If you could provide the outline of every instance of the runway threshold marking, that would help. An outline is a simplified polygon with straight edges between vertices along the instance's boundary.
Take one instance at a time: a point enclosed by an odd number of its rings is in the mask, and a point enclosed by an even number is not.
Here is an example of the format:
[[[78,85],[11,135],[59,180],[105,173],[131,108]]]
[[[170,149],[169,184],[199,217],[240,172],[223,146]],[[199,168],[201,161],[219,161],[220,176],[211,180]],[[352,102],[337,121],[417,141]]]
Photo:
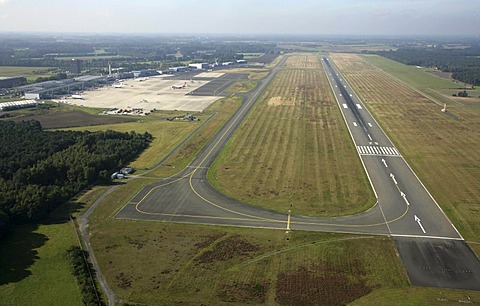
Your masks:
[[[348,109],[348,108],[347,104],[344,103],[342,104],[343,108]]]
[[[400,156],[399,152],[393,147],[374,146],[370,145],[368,146],[357,146],[357,149],[360,155],[364,155],[383,156]]]

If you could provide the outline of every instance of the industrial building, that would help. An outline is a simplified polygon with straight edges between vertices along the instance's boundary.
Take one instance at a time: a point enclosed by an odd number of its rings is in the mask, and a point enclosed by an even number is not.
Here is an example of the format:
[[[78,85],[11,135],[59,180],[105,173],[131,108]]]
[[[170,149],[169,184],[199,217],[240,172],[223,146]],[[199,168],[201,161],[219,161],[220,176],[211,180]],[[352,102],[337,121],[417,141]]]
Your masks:
[[[0,103],[0,111],[5,111],[17,109],[32,107],[36,106],[39,102],[38,102],[34,100],[24,100],[20,101],[16,101],[6,102]]]
[[[156,70],[153,69],[149,69],[147,70],[133,71],[133,75],[135,78],[142,77],[147,77],[154,76],[162,74]]]
[[[27,83],[27,81],[25,77],[23,76],[16,76],[14,77],[0,77],[0,88],[10,88],[23,85]]]
[[[185,72],[189,70],[189,68],[185,66],[182,66],[178,67],[173,67],[169,68],[169,70],[171,73],[176,72]]]
[[[192,68],[201,70],[210,68],[208,63],[190,63],[192,64],[187,65]]]
[[[98,86],[100,84],[105,84],[108,78],[104,76],[88,76],[82,76],[71,79],[60,80],[56,81],[49,81],[32,84],[18,87],[17,90],[24,92],[26,99],[47,99],[62,95],[67,95],[77,91],[82,91],[86,89]]]

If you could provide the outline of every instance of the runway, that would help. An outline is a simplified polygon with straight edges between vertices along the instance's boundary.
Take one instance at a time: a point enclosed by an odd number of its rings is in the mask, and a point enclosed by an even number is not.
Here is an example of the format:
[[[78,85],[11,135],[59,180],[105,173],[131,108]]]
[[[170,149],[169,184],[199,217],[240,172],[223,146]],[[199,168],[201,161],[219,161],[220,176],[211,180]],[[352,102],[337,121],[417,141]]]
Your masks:
[[[263,228],[385,235],[394,237],[398,249],[412,284],[416,285],[480,290],[480,263],[464,254],[473,254],[466,243],[392,143],[332,63],[325,56],[322,60],[329,81],[360,158],[374,190],[377,200],[376,206],[366,212],[352,216],[333,218],[317,218],[292,215],[287,211],[280,213],[249,205],[227,197],[212,188],[205,177],[208,169],[268,84],[285,62],[285,56],[252,93],[245,95],[243,104],[199,154],[190,165],[173,177],[160,181],[145,188],[136,195],[116,214],[116,218],[152,220],[161,221]],[[433,252],[453,244],[460,252]],[[430,271],[440,269],[452,273],[423,273],[425,264],[429,265]],[[458,273],[457,268],[450,268],[454,260],[461,268],[472,273]],[[432,254],[437,255],[433,261],[426,254]],[[431,240],[435,240],[437,247],[432,247]],[[467,288],[465,284],[476,284]]]

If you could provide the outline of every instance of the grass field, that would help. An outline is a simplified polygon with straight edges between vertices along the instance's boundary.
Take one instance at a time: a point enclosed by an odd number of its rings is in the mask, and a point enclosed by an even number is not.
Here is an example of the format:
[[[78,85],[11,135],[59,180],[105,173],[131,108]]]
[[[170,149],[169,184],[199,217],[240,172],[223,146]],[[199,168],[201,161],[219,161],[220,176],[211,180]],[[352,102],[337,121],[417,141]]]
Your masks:
[[[28,81],[32,81],[39,77],[46,77],[51,75],[51,72],[50,74],[48,70],[52,68],[40,67],[28,67],[6,66],[0,66],[0,77],[5,77],[22,76],[26,77]]]
[[[437,104],[391,77],[359,56],[346,54],[332,54],[333,60],[379,122],[417,174],[457,228],[467,240],[477,241],[480,234],[480,183],[480,161],[477,156],[480,151],[480,114],[469,107],[452,104],[449,109],[457,117],[453,118],[446,113],[442,113]],[[422,80],[420,86],[432,86],[443,80],[431,76],[432,80]],[[381,61],[376,61],[378,65],[383,68]],[[415,82],[418,77],[409,82]],[[478,252],[478,246],[473,246]]]
[[[9,238],[1,241],[0,256],[0,305],[82,305],[80,291],[73,276],[70,271],[70,267],[65,255],[68,248],[72,245],[78,245],[71,222],[54,222],[50,224],[44,224],[39,226],[31,225],[24,225],[14,227]]]
[[[106,219],[92,230],[92,243],[96,250],[96,256],[108,281],[122,302],[153,304],[185,304],[234,305],[249,304],[316,305],[320,304],[339,305],[353,301],[379,288],[406,287],[407,282],[399,261],[395,254],[394,245],[389,239],[348,235],[298,232],[291,233],[287,241],[283,231],[249,229],[149,222],[138,222]]]
[[[284,66],[286,68],[301,69],[305,69],[309,68],[314,69],[318,69],[322,71],[322,65],[318,57],[318,55],[302,54],[299,54],[295,55],[289,56]]]
[[[252,80],[246,80],[244,81],[238,81],[228,88],[227,88],[226,92],[233,93],[246,93],[251,91],[257,86],[257,82]]]
[[[261,68],[232,68],[234,69],[216,70],[214,71],[217,73],[234,73],[249,74],[248,78],[251,80],[257,80],[265,78],[268,74],[269,70]]]
[[[314,55],[292,56],[286,63],[293,69],[280,71],[228,144],[226,149],[217,160],[209,173],[209,180],[218,189],[230,196],[249,203],[284,212],[290,209],[296,214],[324,216],[350,214],[362,211],[370,207],[375,203],[375,199],[331,91],[318,57]],[[318,67],[315,69],[300,69],[292,67]]]
[[[364,55],[363,57],[368,63],[372,64],[386,72],[394,76],[406,84],[430,98],[439,103],[447,103],[448,106],[453,105],[464,105],[468,106],[468,103],[475,102],[480,104],[480,99],[478,99],[480,92],[479,90],[467,90],[471,98],[465,99],[452,97],[452,95],[464,90],[465,86],[463,83],[449,79],[434,76],[430,73],[431,69],[427,68],[417,68],[413,66],[404,65],[389,59],[374,55]],[[475,108],[480,112],[480,108]]]

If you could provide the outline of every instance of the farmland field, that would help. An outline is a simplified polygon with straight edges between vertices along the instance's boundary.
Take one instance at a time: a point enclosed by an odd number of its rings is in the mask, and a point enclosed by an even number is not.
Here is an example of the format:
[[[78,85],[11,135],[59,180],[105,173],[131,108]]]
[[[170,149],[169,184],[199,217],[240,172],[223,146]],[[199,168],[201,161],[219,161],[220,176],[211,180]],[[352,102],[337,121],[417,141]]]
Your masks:
[[[322,69],[322,65],[318,58],[318,56],[314,55],[303,55],[299,54],[297,55],[289,56],[286,62],[284,67],[287,68],[300,69],[305,68]]]
[[[293,56],[287,61],[288,69],[279,72],[228,144],[209,173],[209,180],[217,188],[226,194],[245,202],[284,212],[290,209],[296,214],[324,216],[350,214],[362,211],[372,206],[375,201],[373,194],[329,86],[318,56],[309,55],[305,56]],[[318,67],[315,69],[299,69],[294,67]]]
[[[61,111],[57,112],[52,112],[44,114],[39,113],[35,114],[28,114],[24,116],[18,116],[7,120],[17,121],[36,120],[40,122],[43,128],[47,129],[68,128],[66,127],[85,126],[96,125],[111,124],[134,121],[134,119],[130,117],[108,116],[93,115],[80,111]]]
[[[480,99],[478,98],[480,95],[480,91],[470,89],[466,90],[469,94],[470,98],[464,98],[452,97],[452,95],[464,90],[465,86],[463,83],[437,76],[435,77],[430,73],[432,69],[426,68],[417,68],[413,66],[407,66],[389,59],[374,55],[362,56],[367,62],[376,66],[388,73],[394,76],[404,83],[425,95],[441,105],[443,103],[447,103],[448,106],[453,105],[459,106],[477,103],[476,111],[480,111]],[[438,72],[437,73],[442,74],[442,72]]]
[[[52,68],[40,67],[28,67],[6,66],[0,66],[0,77],[5,77],[22,76],[26,77],[28,81],[32,81],[39,77],[46,77],[51,75],[51,73],[49,73],[49,69],[53,69]]]
[[[477,241],[480,233],[480,186],[479,182],[480,172],[480,161],[477,156],[480,151],[480,113],[462,105],[452,104],[449,109],[455,116],[440,112],[441,107],[431,100],[395,79],[357,55],[341,54],[332,54],[332,58],[343,74],[395,144],[454,224],[467,240]],[[471,246],[478,251],[480,250],[477,244]]]

